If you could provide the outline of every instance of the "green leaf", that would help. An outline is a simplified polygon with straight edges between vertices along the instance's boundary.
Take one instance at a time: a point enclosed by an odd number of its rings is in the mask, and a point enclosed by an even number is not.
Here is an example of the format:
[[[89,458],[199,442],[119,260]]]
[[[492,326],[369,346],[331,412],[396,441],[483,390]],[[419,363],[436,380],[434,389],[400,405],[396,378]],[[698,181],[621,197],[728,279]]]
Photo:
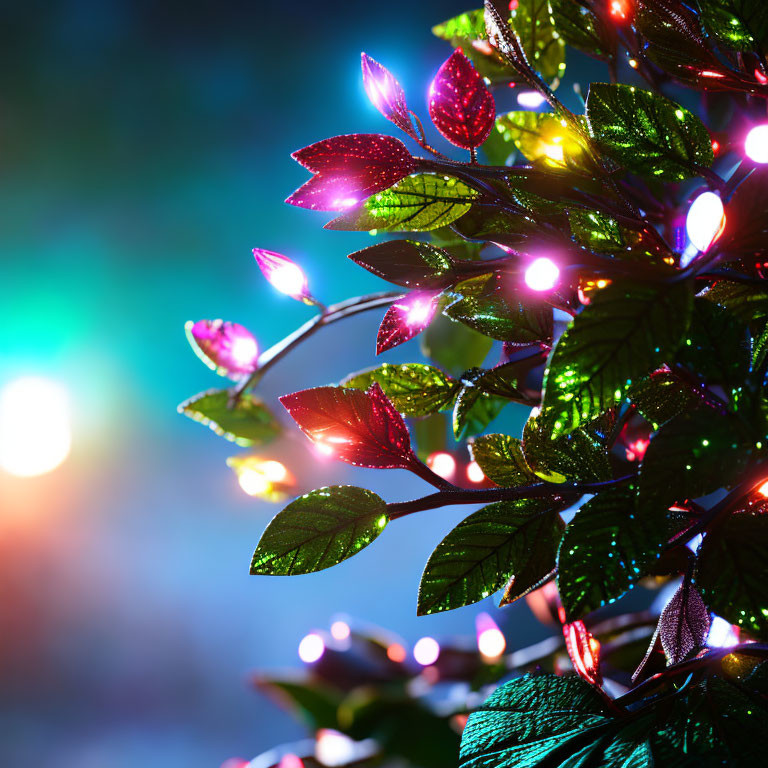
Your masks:
[[[621,229],[616,220],[598,211],[587,211],[579,209],[569,210],[569,221],[573,238],[579,243],[586,246],[595,252],[610,253],[624,250],[627,246]]]
[[[466,386],[461,388],[457,397],[453,412],[452,425],[454,436],[457,441],[483,432],[508,402],[505,398],[498,397],[475,386]]]
[[[349,255],[350,259],[374,274],[394,284],[410,288],[440,288],[449,285],[453,278],[453,261],[446,251],[424,242],[397,239],[384,242],[365,248]]]
[[[550,0],[550,7],[555,28],[567,44],[586,54],[601,59],[606,60],[616,57],[616,34],[614,29],[611,25],[604,23],[603,18],[584,6],[577,0]]]
[[[425,463],[431,454],[440,451],[445,451],[449,450],[448,439],[448,423],[449,415],[442,413],[434,413],[426,417],[414,420],[411,424],[411,430],[416,446],[416,455]]]
[[[752,369],[758,369],[763,365],[768,351],[768,323],[766,325],[757,337],[753,340],[752,351]]]
[[[668,370],[663,369],[653,373],[648,377],[633,384],[627,391],[627,395],[642,417],[646,419],[656,431],[661,425],[699,402],[693,392],[675,374]]]
[[[509,487],[525,485],[536,483],[540,480],[526,463],[523,453],[521,440],[507,435],[496,433],[475,438],[470,447],[473,459],[479,465],[486,477],[498,485],[504,487]]]
[[[768,42],[768,14],[764,0],[699,0],[703,24],[707,32],[725,46],[737,51],[758,51],[765,55],[765,47]]]
[[[550,82],[561,79],[565,70],[565,44],[554,25],[550,12],[548,0],[519,0],[510,13],[510,25],[518,36],[527,59],[531,66],[540,73],[545,81]]]
[[[444,313],[453,319],[461,322],[483,334],[495,339],[523,345],[538,342],[548,343],[551,339],[553,327],[553,313],[551,307],[534,299],[526,298],[526,305],[522,301],[522,297],[512,294],[497,275],[483,275],[463,281],[450,291],[460,297],[445,308]]]
[[[326,728],[339,729],[337,713],[343,698],[339,692],[317,681],[306,683],[296,680],[274,678],[258,676],[253,681],[256,688],[261,691],[274,697],[278,703],[284,706],[288,704],[291,708],[297,710],[302,720],[307,725],[313,729]]]
[[[459,375],[465,370],[482,365],[492,346],[493,340],[464,325],[454,321],[439,313],[433,319],[427,329],[421,335],[421,348],[424,355],[432,360],[453,375]]]
[[[669,506],[672,502],[698,498],[730,484],[738,478],[748,459],[751,446],[750,437],[740,419],[731,414],[721,413],[714,409],[702,407],[695,410],[687,411],[665,423],[652,437],[642,462],[639,474],[639,497],[642,511]]]
[[[690,368],[693,373],[705,380],[709,384],[722,384],[734,387],[742,384],[749,370],[750,363],[747,329],[734,315],[710,301],[703,298],[695,298],[693,312],[688,333],[678,352],[678,361]]]
[[[647,567],[656,558],[667,538],[666,514],[663,507],[649,515],[638,515],[635,508],[635,490],[632,485],[603,491],[583,505],[566,528],[558,553],[558,589],[569,622],[573,621],[619,598],[647,573]]]
[[[692,296],[688,285],[679,283],[657,285],[613,283],[597,292],[588,306],[577,316],[558,342],[545,375],[544,416],[547,423],[552,425],[553,437],[557,437],[596,417],[622,400],[627,389],[633,382],[658,367],[675,352],[686,333],[691,312]]]
[[[520,243],[538,231],[538,225],[532,216],[506,210],[501,208],[484,205],[473,205],[471,209],[452,225],[461,236],[475,240],[485,240],[512,246]]]
[[[671,181],[678,181],[698,175],[698,166],[709,167],[714,160],[709,132],[695,115],[663,96],[631,86],[615,84],[592,83],[586,103],[586,111],[590,134],[604,153],[628,169],[641,175]]]
[[[403,415],[415,417],[425,416],[448,408],[452,405],[460,386],[458,382],[439,369],[428,364],[387,364],[351,375],[341,382],[342,387],[366,390],[376,381],[397,410]]]
[[[209,390],[189,399],[178,406],[178,412],[183,414],[207,426],[217,434],[241,446],[265,445],[281,433],[281,426],[272,413],[262,401],[249,393],[243,393],[236,403],[230,408],[231,389]]]
[[[768,549],[768,511],[766,502],[762,500],[757,504],[749,505],[726,518],[707,533],[698,553],[696,582],[709,608],[727,620],[763,640],[768,640],[768,574],[765,563],[765,554]]]
[[[388,521],[385,502],[373,492],[352,486],[332,486],[315,490],[296,499],[273,518],[262,535],[253,557],[250,570],[250,574],[287,575],[311,573],[328,568],[352,556],[368,545],[381,533]]]
[[[723,280],[715,284],[703,297],[708,300],[716,303],[726,308],[736,317],[746,322],[755,318],[768,316],[768,292],[759,286],[732,282]]]
[[[421,580],[418,602],[419,615],[454,609],[479,601],[500,589],[510,577],[514,577],[512,599],[522,596],[546,579],[554,570],[556,552],[563,526],[558,511],[562,506],[547,499],[521,499],[494,503],[469,516],[446,536],[431,555]]]
[[[327,224],[325,228],[336,230],[417,231],[428,231],[451,223],[467,212],[478,193],[456,178],[421,173],[406,177],[389,189],[371,196],[361,205],[351,209]]]
[[[556,483],[562,483],[567,481],[587,483],[604,481],[611,478],[611,469],[607,451],[604,445],[585,428],[577,429],[570,433],[553,439],[547,426],[539,416],[531,416],[524,426],[522,445],[527,465],[542,479]]]

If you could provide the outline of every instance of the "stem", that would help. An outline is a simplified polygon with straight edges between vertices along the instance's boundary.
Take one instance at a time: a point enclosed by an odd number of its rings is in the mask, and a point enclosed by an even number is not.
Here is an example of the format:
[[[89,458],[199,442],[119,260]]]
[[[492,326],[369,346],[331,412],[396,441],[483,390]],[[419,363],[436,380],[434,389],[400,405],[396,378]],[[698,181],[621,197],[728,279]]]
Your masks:
[[[535,498],[550,497],[577,499],[586,493],[596,493],[606,488],[622,484],[634,479],[636,475],[626,475],[612,480],[592,483],[580,484],[542,482],[524,486],[486,489],[457,489],[443,490],[414,500],[403,502],[395,502],[387,504],[388,516],[391,521],[417,512],[459,504],[477,504],[525,498]]]
[[[254,386],[269,369],[296,347],[315,333],[321,328],[348,317],[389,304],[402,296],[403,292],[379,292],[349,299],[330,306],[298,328],[292,333],[262,353],[259,357],[257,369],[233,388],[231,402],[236,403],[245,391]]]
[[[413,459],[408,468],[412,472],[423,479],[428,483],[441,491],[450,492],[457,490],[459,488],[436,473],[428,466],[413,455]]]

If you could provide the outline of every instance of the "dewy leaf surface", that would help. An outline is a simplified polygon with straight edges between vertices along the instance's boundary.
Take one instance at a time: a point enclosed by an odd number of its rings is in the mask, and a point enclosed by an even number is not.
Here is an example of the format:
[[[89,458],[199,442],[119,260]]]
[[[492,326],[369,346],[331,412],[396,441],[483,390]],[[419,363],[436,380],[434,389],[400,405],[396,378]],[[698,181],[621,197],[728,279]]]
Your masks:
[[[569,432],[620,402],[633,382],[657,368],[676,351],[687,330],[691,311],[692,295],[687,285],[680,283],[665,285],[615,283],[598,291],[589,305],[577,316],[558,342],[546,373],[543,414],[555,437]]]
[[[549,499],[521,499],[490,504],[467,518],[449,533],[431,555],[421,580],[418,603],[419,615],[449,610],[476,602],[498,591],[510,577],[514,577],[514,586],[509,590],[514,597],[522,596],[554,571],[557,546],[563,527],[558,512],[560,504]]]
[[[372,542],[381,533],[388,521],[385,502],[373,492],[351,486],[333,486],[315,490],[296,499],[273,518],[262,535],[253,557],[250,571],[252,575],[293,575],[315,572],[330,567],[355,554]]]

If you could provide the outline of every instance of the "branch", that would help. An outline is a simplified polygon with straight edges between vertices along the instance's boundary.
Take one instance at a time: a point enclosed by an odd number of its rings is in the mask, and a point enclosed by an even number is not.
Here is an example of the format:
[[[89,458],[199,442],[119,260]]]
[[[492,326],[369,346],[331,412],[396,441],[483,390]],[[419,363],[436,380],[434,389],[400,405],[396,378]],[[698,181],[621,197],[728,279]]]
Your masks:
[[[581,495],[595,493],[604,489],[626,483],[634,479],[636,475],[626,475],[611,480],[584,484],[542,482],[525,486],[482,489],[466,489],[460,488],[440,491],[414,500],[403,502],[394,502],[387,504],[388,516],[391,521],[420,511],[459,504],[480,504],[525,498],[537,498],[548,497],[577,500]]]

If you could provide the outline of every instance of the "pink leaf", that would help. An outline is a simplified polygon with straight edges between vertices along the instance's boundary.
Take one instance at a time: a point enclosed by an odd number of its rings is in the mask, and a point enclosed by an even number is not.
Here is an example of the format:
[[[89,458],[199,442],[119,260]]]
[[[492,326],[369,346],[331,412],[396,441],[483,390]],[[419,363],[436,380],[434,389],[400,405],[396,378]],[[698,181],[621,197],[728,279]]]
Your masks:
[[[255,338],[246,328],[239,324],[220,320],[201,320],[194,323],[188,322],[185,327],[190,344],[201,359],[209,366],[221,374],[235,378],[253,372],[258,364],[258,346]]]
[[[301,391],[281,397],[281,402],[305,434],[313,441],[341,460],[354,465],[375,468],[408,468],[418,461],[411,450],[409,433],[402,417],[387,398],[378,384],[374,383],[367,392],[351,388],[333,387],[319,387]]]
[[[440,293],[432,292],[413,292],[392,304],[386,313],[380,325],[377,336],[376,351],[377,355],[411,339],[423,331],[430,323],[437,308],[437,298]]]
[[[456,49],[446,62],[441,66],[430,87],[429,94],[429,113],[436,127],[446,139],[457,146],[467,149],[472,149],[482,144],[488,136],[495,122],[495,103],[481,76],[460,49]]]
[[[361,53],[361,62],[364,88],[369,99],[382,115],[413,138],[417,139],[410,117],[403,88],[391,72],[366,54]]]
[[[341,177],[316,174],[290,195],[284,202],[292,205],[312,210],[331,211],[342,211],[355,206],[367,196],[359,191],[357,183]]]
[[[307,300],[311,298],[308,289],[307,279],[303,271],[297,264],[287,257],[278,253],[254,247],[253,253],[257,263],[264,276],[274,288],[283,293],[299,300]]]
[[[658,627],[660,640],[669,664],[674,664],[683,660],[694,650],[704,645],[710,626],[710,617],[708,609],[697,589],[688,582],[684,581],[667,604],[661,614]]]

